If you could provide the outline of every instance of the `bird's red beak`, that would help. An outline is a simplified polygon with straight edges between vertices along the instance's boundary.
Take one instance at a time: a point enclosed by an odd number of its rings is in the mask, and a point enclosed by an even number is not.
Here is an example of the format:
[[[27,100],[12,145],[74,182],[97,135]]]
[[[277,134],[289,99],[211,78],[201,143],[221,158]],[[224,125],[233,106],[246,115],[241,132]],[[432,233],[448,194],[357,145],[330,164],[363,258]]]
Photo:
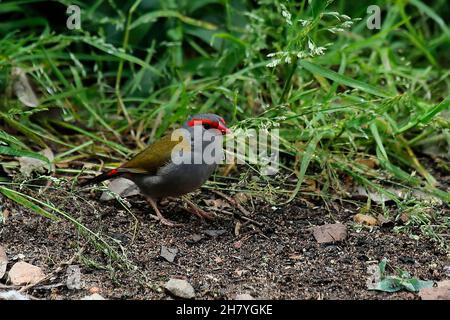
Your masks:
[[[231,132],[231,130],[225,126],[220,123],[219,123],[217,127],[218,131],[219,129],[223,135],[230,134]]]

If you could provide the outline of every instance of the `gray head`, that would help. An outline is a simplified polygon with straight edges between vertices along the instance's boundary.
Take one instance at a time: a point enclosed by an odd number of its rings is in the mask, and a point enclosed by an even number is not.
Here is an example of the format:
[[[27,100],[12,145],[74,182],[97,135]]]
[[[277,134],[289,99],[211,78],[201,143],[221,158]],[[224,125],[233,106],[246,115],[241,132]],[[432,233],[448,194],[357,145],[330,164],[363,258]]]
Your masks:
[[[198,114],[190,116],[184,124],[183,127],[187,128],[196,126],[197,125],[201,125],[205,130],[212,129],[216,129],[220,131],[224,135],[232,132],[226,127],[225,120],[221,117],[215,114],[208,113],[206,114]]]

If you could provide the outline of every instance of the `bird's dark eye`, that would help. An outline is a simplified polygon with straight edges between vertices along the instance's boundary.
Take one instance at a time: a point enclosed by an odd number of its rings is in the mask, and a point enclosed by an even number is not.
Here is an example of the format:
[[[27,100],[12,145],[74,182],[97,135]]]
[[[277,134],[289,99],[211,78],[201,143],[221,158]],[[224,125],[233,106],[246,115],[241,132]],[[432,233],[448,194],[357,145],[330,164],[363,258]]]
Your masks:
[[[203,127],[207,130],[208,130],[212,127],[208,124],[203,124]]]

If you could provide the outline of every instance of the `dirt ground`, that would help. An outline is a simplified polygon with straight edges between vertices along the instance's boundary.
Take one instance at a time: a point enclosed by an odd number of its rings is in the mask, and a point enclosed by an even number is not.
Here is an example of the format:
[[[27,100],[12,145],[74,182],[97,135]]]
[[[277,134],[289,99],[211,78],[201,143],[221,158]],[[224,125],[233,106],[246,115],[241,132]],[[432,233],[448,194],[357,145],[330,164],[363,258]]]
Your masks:
[[[101,267],[110,265],[108,259],[89,243],[84,246],[81,256],[72,263],[81,266],[83,289],[70,291],[66,286],[66,266],[44,283],[28,290],[33,297],[51,299],[77,299],[90,294],[95,286],[106,299],[172,299],[162,286],[171,277],[189,280],[195,290],[197,299],[233,299],[236,294],[247,293],[258,299],[418,299],[418,294],[406,292],[385,293],[366,290],[368,266],[384,258],[388,258],[388,273],[395,274],[397,269],[409,271],[412,276],[425,280],[446,280],[445,267],[450,264],[447,253],[427,239],[416,241],[403,234],[394,233],[392,225],[385,228],[358,228],[353,221],[353,216],[360,211],[358,206],[349,204],[344,206],[337,203],[328,210],[324,204],[312,207],[303,202],[295,202],[283,207],[275,208],[260,200],[253,199],[254,208],[247,206],[252,218],[261,225],[242,223],[236,236],[236,218],[220,214],[213,222],[202,220],[182,209],[181,202],[167,202],[160,207],[167,218],[184,223],[182,227],[171,228],[160,224],[149,217],[150,209],[141,196],[128,198],[136,220],[115,201],[99,202],[99,193],[84,194],[87,202],[74,195],[48,191],[47,195],[54,203],[93,230],[119,242],[135,270]],[[77,253],[86,241],[68,221],[52,222],[18,206],[3,197],[0,201],[3,211],[7,210],[9,216],[0,227],[0,243],[5,249],[9,259],[8,269],[20,259],[41,267],[47,275]],[[311,231],[311,227],[339,221],[348,227],[348,238],[341,242],[323,245],[317,243]],[[174,262],[168,262],[160,256],[161,246],[178,249]],[[205,191],[194,195],[193,200],[205,208],[204,199],[220,198],[215,194]],[[240,212],[234,207],[225,210]],[[7,285],[4,278],[0,286]]]

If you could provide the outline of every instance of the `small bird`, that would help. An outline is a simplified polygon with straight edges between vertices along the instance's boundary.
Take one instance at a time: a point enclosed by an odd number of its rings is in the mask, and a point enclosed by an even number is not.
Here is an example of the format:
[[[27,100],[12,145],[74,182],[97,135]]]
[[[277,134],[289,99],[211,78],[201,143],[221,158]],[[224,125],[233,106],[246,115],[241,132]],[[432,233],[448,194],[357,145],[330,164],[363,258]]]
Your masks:
[[[179,225],[163,217],[156,204],[156,199],[167,197],[177,197],[191,192],[202,186],[212,174],[217,166],[217,162],[205,161],[202,151],[211,144],[222,143],[222,139],[215,139],[231,132],[227,127],[223,118],[214,114],[196,114],[188,118],[182,127],[189,133],[190,139],[177,140],[172,138],[172,133],[162,137],[154,142],[130,160],[117,168],[101,174],[80,184],[82,186],[99,183],[106,180],[121,177],[131,180],[136,184],[154,210],[159,221],[163,224],[170,226]],[[190,201],[186,199],[185,200],[198,217],[211,219],[211,216]],[[211,134],[211,139],[201,139],[201,149],[194,147],[194,138],[200,129],[202,138],[206,130]],[[176,146],[180,149],[180,154],[187,156],[190,161],[174,161],[172,152]]]

